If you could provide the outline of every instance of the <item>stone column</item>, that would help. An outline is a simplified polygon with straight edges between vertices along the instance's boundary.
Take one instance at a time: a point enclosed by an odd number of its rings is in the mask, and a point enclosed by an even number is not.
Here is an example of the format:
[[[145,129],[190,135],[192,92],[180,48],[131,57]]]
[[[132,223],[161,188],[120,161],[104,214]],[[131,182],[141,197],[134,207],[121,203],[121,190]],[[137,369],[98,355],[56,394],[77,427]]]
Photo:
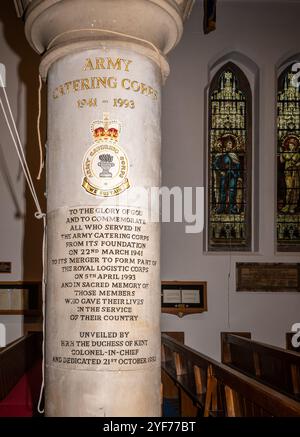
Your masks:
[[[35,50],[43,54],[40,73],[48,85],[47,198],[47,237],[48,249],[46,307],[45,409],[47,416],[160,416],[160,245],[159,224],[147,219],[149,211],[148,198],[142,190],[160,186],[160,157],[161,139],[160,124],[161,102],[161,85],[168,73],[168,65],[164,57],[178,42],[182,33],[182,23],[193,2],[185,0],[34,0],[28,3],[25,13],[26,37]]]

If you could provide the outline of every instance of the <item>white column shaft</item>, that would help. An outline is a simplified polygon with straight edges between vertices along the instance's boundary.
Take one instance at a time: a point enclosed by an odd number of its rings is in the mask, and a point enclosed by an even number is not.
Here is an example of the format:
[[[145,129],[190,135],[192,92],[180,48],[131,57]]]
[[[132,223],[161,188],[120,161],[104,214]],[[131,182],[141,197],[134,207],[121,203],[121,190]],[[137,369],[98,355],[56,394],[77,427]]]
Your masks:
[[[148,200],[136,189],[160,186],[160,97],[161,75],[159,66],[155,62],[131,49],[117,48],[109,43],[99,42],[99,48],[86,50],[64,56],[53,63],[48,72],[48,143],[47,166],[48,226],[48,250],[46,334],[46,416],[158,416],[160,412],[160,311],[159,224],[147,222]]]

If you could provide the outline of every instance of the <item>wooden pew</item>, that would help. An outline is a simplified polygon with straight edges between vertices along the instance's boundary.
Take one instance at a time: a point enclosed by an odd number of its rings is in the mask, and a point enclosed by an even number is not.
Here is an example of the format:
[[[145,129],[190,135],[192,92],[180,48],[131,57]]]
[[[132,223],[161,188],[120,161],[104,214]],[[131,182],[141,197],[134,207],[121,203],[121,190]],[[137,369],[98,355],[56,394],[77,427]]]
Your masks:
[[[191,364],[187,367],[185,365],[191,361],[181,358],[182,351],[189,352],[190,348],[164,334],[162,336],[162,370],[163,380],[167,377],[169,381],[168,388],[173,385],[173,390],[177,392],[177,395],[180,401],[181,416],[188,417],[195,417],[203,408],[204,399],[200,388],[202,381],[201,369],[195,368],[195,376],[191,378],[186,374],[189,373],[194,372],[194,368],[191,368]],[[205,361],[201,364],[205,367]],[[197,380],[198,387],[195,385]]]
[[[183,395],[181,399],[181,416],[193,417],[200,416],[300,416],[300,403],[288,397],[242,373],[212,359],[198,352],[163,334],[162,339],[162,369],[173,381]]]
[[[41,349],[42,337],[41,333],[32,333],[17,340],[11,343],[6,347],[1,349],[0,354],[0,400],[4,399],[11,390],[17,383],[27,370],[31,368],[36,361],[41,357]]]
[[[222,363],[247,375],[297,400],[300,400],[300,356],[298,353],[262,343],[231,333],[221,332],[222,354]]]

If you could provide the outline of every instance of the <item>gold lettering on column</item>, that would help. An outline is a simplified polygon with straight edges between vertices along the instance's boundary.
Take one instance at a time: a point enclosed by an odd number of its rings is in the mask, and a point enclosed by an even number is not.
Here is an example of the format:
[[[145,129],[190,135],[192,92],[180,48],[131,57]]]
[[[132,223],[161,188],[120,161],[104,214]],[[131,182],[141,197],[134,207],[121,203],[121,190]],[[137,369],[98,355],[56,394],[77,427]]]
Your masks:
[[[128,69],[129,65],[133,62],[130,60],[128,60],[122,59],[123,63],[124,61],[125,67],[124,71],[129,72],[129,67]]]
[[[72,93],[103,88],[108,89],[117,89],[119,87],[132,93],[138,93],[157,101],[158,96],[158,92],[146,83],[139,80],[126,78],[118,78],[114,76],[94,76],[84,78],[71,80],[57,86],[52,92],[53,99],[57,99],[61,97]],[[87,58],[83,66],[83,71],[108,70],[115,70],[129,72],[129,67],[133,61],[128,59],[107,57],[96,57],[94,58]]]
[[[83,67],[84,72],[85,71],[89,71],[111,69],[120,71],[123,70],[126,72],[129,72],[129,66],[132,62],[133,61],[121,58],[116,58],[114,59],[110,57],[105,58],[103,57],[96,57],[93,62],[92,58],[87,58]]]

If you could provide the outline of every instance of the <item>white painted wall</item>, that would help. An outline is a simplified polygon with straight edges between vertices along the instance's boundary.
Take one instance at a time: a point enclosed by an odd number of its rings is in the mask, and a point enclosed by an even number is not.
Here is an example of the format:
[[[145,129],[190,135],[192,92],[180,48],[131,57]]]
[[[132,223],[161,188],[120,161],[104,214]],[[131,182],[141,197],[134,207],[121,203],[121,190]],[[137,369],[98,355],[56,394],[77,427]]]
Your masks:
[[[251,59],[259,68],[259,78],[260,90],[258,138],[258,152],[255,163],[259,168],[260,193],[259,200],[259,213],[254,216],[255,224],[259,226],[259,252],[255,254],[230,255],[226,254],[205,254],[203,250],[203,234],[185,234],[183,224],[162,224],[162,280],[200,280],[208,282],[208,312],[198,315],[186,316],[182,319],[172,315],[162,314],[162,331],[185,331],[186,344],[204,353],[220,359],[220,331],[251,331],[254,339],[280,346],[285,346],[285,334],[294,322],[300,321],[300,296],[295,293],[236,293],[235,288],[235,262],[300,262],[300,255],[275,254],[274,235],[275,181],[275,113],[276,91],[275,66],[299,51],[300,29],[299,25],[300,3],[281,1],[218,1],[217,18],[217,30],[205,36],[202,31],[202,2],[197,1],[191,17],[187,23],[182,42],[170,56],[171,74],[164,89],[163,102],[163,186],[205,186],[204,158],[206,127],[205,113],[206,107],[205,92],[208,82],[210,66],[229,52],[237,52]]]
[[[185,331],[186,343],[192,347],[220,359],[220,330],[250,330],[255,339],[284,346],[284,335],[294,322],[300,322],[300,295],[283,293],[235,293],[235,262],[240,261],[275,262],[300,261],[300,257],[296,255],[276,255],[274,246],[275,164],[275,65],[296,53],[300,52],[300,28],[299,23],[300,3],[285,0],[279,1],[218,1],[217,31],[205,36],[202,31],[202,2],[197,0],[192,16],[187,23],[182,41],[170,57],[171,74],[163,91],[163,186],[204,186],[205,90],[208,83],[209,69],[218,59],[230,52],[238,52],[251,59],[259,68],[260,92],[258,138],[259,159],[256,163],[259,167],[260,187],[259,206],[260,212],[256,217],[256,222],[259,226],[259,253],[255,255],[203,254],[203,235],[184,234],[184,224],[162,224],[162,280],[203,280],[208,282],[208,312],[180,319],[174,316],[162,314],[162,330]],[[14,195],[10,191],[3,168],[3,160],[0,155],[0,261],[13,261],[13,271],[11,275],[0,275],[0,280],[40,279],[41,275],[41,224],[33,218],[34,207],[24,185],[15,153],[0,115],[0,143],[4,153]],[[10,0],[2,0],[0,12],[0,62],[7,64],[7,87],[14,115],[26,146],[26,151],[34,176],[38,169],[38,157],[35,127],[37,108],[37,75],[39,59],[28,45],[24,36],[23,22],[17,19]],[[9,339],[21,334],[22,319],[15,318],[9,325]],[[21,214],[26,214],[26,219],[16,217],[15,195]],[[36,182],[41,198],[43,193],[43,182]]]

